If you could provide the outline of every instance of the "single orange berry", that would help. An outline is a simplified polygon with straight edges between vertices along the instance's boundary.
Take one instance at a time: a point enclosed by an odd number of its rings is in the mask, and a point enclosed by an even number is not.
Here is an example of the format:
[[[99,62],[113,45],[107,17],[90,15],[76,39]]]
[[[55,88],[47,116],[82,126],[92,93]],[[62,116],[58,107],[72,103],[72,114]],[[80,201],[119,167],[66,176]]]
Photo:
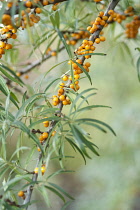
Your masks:
[[[36,8],[35,11],[36,13],[40,14],[42,12],[41,8]]]
[[[59,97],[60,101],[64,101],[65,99],[65,95],[62,95]]]
[[[65,99],[62,103],[64,104],[62,105],[67,105],[68,103],[67,99],[66,101]]]
[[[90,67],[91,65],[88,61],[87,63],[86,61],[85,66]]]
[[[25,75],[24,78],[27,79],[29,78],[29,75]]]
[[[76,79],[79,79],[81,77],[79,76],[81,75],[78,74],[74,75],[75,80]]]
[[[41,150],[38,146],[37,149],[39,153]]]
[[[32,6],[32,2],[30,1],[26,1],[25,4],[26,7],[30,8]]]
[[[63,81],[67,81],[68,80],[68,76],[65,75],[63,78]]]
[[[18,194],[19,197],[24,197],[25,193],[24,195],[24,191],[19,191]]]
[[[54,52],[51,52],[51,56],[56,56],[57,55],[56,51],[52,51]]]
[[[44,166],[42,166],[41,169],[42,174],[43,176],[46,170],[46,167]]]
[[[54,136],[55,136],[56,132],[57,131],[53,131],[51,135]]]
[[[38,167],[37,167],[34,169],[34,173],[37,174],[38,174]]]
[[[44,139],[48,138],[49,134],[46,132],[45,131],[42,135],[43,139]]]
[[[107,39],[103,36],[100,36],[100,41],[105,41]]]
[[[100,38],[96,38],[95,41],[98,45],[100,42]]]
[[[41,143],[44,139],[42,135],[40,135],[39,138],[39,139]]]

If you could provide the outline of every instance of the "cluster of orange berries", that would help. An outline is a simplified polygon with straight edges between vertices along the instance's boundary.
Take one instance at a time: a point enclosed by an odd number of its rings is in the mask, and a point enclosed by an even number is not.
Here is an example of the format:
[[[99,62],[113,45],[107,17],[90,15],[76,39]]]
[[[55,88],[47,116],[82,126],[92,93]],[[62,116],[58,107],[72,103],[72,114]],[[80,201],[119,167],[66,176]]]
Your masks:
[[[47,56],[48,55],[55,56],[57,55],[57,52],[54,50],[53,50],[49,47],[46,51]]]
[[[64,105],[68,105],[72,103],[71,102],[68,96],[66,96],[65,91],[65,87],[67,87],[65,83],[63,82],[61,83],[60,83],[58,91],[58,94],[57,95],[53,95],[52,100],[53,102],[51,103],[55,106],[56,106],[61,103]],[[70,77],[66,75],[63,77],[63,81],[67,81],[69,78]]]
[[[85,62],[83,65],[83,61],[81,59],[77,59],[75,62],[71,60],[67,63],[71,65],[72,65],[74,77],[74,84],[71,82],[73,81],[72,76],[70,76],[66,74],[62,77],[63,82],[59,85],[60,89],[58,91],[58,95],[54,95],[52,104],[55,106],[56,106],[61,103],[64,105],[68,105],[71,104],[71,100],[68,97],[66,93],[65,89],[70,88],[74,90],[74,91],[78,91],[80,88],[79,84],[80,74],[84,73],[83,72],[82,68],[84,68],[88,73],[89,71],[89,67],[92,65],[88,62]],[[80,55],[85,55],[84,57],[87,59],[91,57],[91,55],[86,55],[85,54],[93,53],[96,48],[93,46],[94,42],[90,40],[84,39],[81,46],[75,51],[75,54]],[[101,25],[105,25],[108,18],[107,16],[104,16],[104,12],[100,12],[98,17],[95,21],[92,27],[90,25],[87,29],[90,33],[94,33],[98,28],[98,25],[103,24]],[[101,40],[102,41],[105,41],[105,37],[101,36],[95,39],[95,43],[99,44]],[[66,82],[69,81],[68,84],[63,83]],[[100,21],[103,20],[104,22],[104,24]],[[94,30],[91,31],[91,30],[93,26]],[[81,35],[85,34],[82,31]],[[89,38],[89,34],[88,32],[88,36]],[[82,67],[80,66],[81,64],[82,66]],[[75,33],[74,36],[76,35]],[[106,18],[103,18],[104,17]],[[79,36],[78,37],[79,39]]]
[[[40,143],[43,144],[49,136],[49,132],[46,132],[42,133],[39,137]],[[44,126],[45,127],[49,127],[49,123],[50,125],[49,121],[45,121],[43,122]],[[55,136],[56,132],[57,131],[53,131],[51,134],[51,136]],[[41,151],[39,147],[36,149],[40,152]]]
[[[11,39],[15,39],[17,38],[16,31],[17,31],[12,25],[8,25],[6,26],[1,29],[0,30],[1,41],[0,42],[0,59],[4,53],[5,55],[5,50],[7,50],[12,49],[12,45],[10,44],[8,44],[8,39],[13,38]]]
[[[89,38],[89,36],[90,36],[88,32],[83,30],[79,30],[81,31],[74,33],[70,33],[70,35],[66,33],[64,35],[65,40],[66,38],[66,43],[69,45],[75,45],[78,41],[78,40],[82,39]]]
[[[126,24],[126,28],[125,33],[127,38],[136,38],[137,34],[138,34],[138,30],[140,26],[140,17],[139,16],[135,16],[133,20],[129,23]]]
[[[19,191],[18,194],[18,196],[24,199],[26,198],[26,194],[25,196],[26,191]],[[46,171],[46,165],[44,164],[42,164],[41,169],[42,177]],[[37,166],[34,170],[34,174],[38,174],[39,169]]]
[[[40,21],[40,17],[36,14],[40,14],[42,12],[41,8],[37,7],[36,4],[40,2],[43,6],[45,6],[49,4],[54,2],[54,0],[46,1],[48,0],[33,0],[31,1],[25,0],[22,1],[25,2],[24,5],[26,8],[25,10],[21,10],[21,17],[17,17],[15,18],[14,27],[13,26],[12,19],[10,14],[3,14],[2,18],[2,22],[4,26],[5,25],[0,31],[1,37],[0,50],[0,58],[3,56],[1,55],[5,53],[5,49],[11,49],[12,47],[12,45],[7,43],[7,41],[9,38],[16,39],[17,35],[16,34],[17,28],[21,27],[23,29],[27,27],[28,26],[32,27],[34,24],[39,22]],[[18,3],[16,3],[16,5],[11,1],[12,2],[7,2],[7,9],[13,8],[11,7],[13,6],[18,6]],[[57,4],[55,4],[52,6],[53,10],[57,10],[56,9]],[[56,56],[56,52],[54,50],[52,53],[52,56]],[[2,36],[5,35],[4,38]]]
[[[42,175],[43,176],[46,170],[46,165],[44,163],[41,167],[41,171]],[[39,168],[37,166],[34,170],[34,173],[37,174],[38,174]]]
[[[85,54],[93,53],[95,50],[96,49],[94,45],[93,47],[94,42],[92,41],[87,40],[83,40],[83,42],[81,46],[76,50],[76,54],[80,55],[84,55],[86,56],[83,56],[87,59],[91,57],[91,55],[86,55]],[[92,34],[98,30],[100,26],[100,25],[104,27],[105,25],[106,27],[106,21],[108,20],[108,16],[104,16],[104,12],[102,10],[100,13],[99,11],[98,17],[94,20],[96,21],[92,21],[92,25],[87,27],[87,30]],[[100,36],[95,39],[95,43],[98,44],[102,41],[105,41],[105,37],[103,36]],[[101,33],[99,34],[101,35]]]

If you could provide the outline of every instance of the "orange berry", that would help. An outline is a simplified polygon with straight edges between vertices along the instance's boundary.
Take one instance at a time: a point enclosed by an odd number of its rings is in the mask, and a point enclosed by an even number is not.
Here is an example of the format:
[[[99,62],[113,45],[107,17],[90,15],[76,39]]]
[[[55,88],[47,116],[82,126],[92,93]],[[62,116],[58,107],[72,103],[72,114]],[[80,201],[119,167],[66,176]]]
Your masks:
[[[94,44],[93,41],[89,41],[88,44],[91,46]]]
[[[114,11],[113,10],[109,10],[108,13],[109,15],[113,15]]]
[[[99,17],[97,17],[95,21],[100,22],[102,19]]]
[[[53,100],[55,102],[59,103],[59,98],[58,97],[54,97]]]
[[[62,95],[64,93],[64,89],[62,88],[61,87],[58,91],[58,93]]]
[[[51,56],[56,56],[57,55],[56,51],[52,51],[54,52],[51,52]]]
[[[0,48],[0,52],[1,56],[3,54],[5,54],[5,53],[4,49]]]
[[[69,80],[72,81],[72,76],[69,76]]]
[[[90,26],[88,26],[87,29],[87,31],[90,31],[92,27]]]
[[[104,12],[102,10],[100,13],[99,11],[99,15],[101,18],[104,14]]]
[[[43,0],[42,4],[45,6],[49,4],[48,0]]]
[[[32,2],[30,1],[26,1],[25,4],[26,7],[30,8],[32,6]]]
[[[73,89],[74,89],[74,84],[70,84],[70,88]]]
[[[40,135],[39,138],[39,139],[41,143],[44,139],[42,135]]]
[[[22,75],[20,74],[22,73],[18,72],[15,74],[19,77]]]
[[[87,44],[85,47],[85,50],[89,50],[90,48],[89,44],[88,46]]]
[[[60,101],[64,101],[65,99],[65,95],[62,95],[59,97]]]
[[[82,64],[82,60],[81,59],[77,59],[76,62],[80,64]]]
[[[100,36],[100,41],[105,41],[107,39],[103,36]]]
[[[12,34],[11,38],[14,39],[18,38],[17,37],[17,35],[16,34]]]
[[[5,42],[1,41],[0,42],[0,48],[5,48],[6,44]]]
[[[34,173],[37,174],[38,174],[38,167],[37,167],[34,169]]]
[[[41,169],[42,174],[43,176],[46,170],[46,167],[44,166],[42,166]]]
[[[42,12],[41,8],[36,8],[35,11],[36,13],[40,14]]]
[[[41,150],[38,146],[37,149],[39,153]]]
[[[25,75],[24,78],[27,79],[29,78],[29,75]]]
[[[103,16],[102,19],[106,21],[107,19],[108,21],[108,16]]]
[[[83,44],[88,44],[88,40],[83,40]]]
[[[75,80],[76,79],[79,79],[81,77],[79,76],[81,75],[78,74],[74,75]]]
[[[57,104],[59,103],[54,101],[51,103],[55,106],[59,105]]]
[[[57,131],[53,131],[51,135],[54,136],[55,136],[56,132]]]
[[[24,191],[19,191],[18,194],[19,197],[24,197],[25,193],[24,195]]]
[[[44,139],[48,138],[49,134],[46,132],[45,131],[42,135],[43,139]]]
[[[100,25],[104,25],[103,26],[107,23],[103,20],[101,20],[100,23]]]
[[[64,88],[65,84],[66,83],[60,83],[59,87],[62,88]]]
[[[90,67],[91,65],[88,61],[87,63],[86,61],[85,66]]]
[[[95,41],[98,45],[100,42],[100,38],[96,38]]]
[[[63,81],[67,81],[68,80],[68,76],[66,74],[63,78]]]
[[[65,99],[62,103],[64,104],[62,105],[67,105],[68,103],[67,99],[66,101]]]

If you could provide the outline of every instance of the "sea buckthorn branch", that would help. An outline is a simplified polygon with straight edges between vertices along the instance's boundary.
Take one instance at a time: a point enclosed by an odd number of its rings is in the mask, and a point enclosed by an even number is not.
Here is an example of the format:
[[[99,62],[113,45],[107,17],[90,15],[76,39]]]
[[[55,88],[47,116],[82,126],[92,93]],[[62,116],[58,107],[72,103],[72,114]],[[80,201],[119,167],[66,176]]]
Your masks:
[[[67,100],[67,92],[69,92],[67,88],[70,88],[75,90],[76,91],[75,89],[76,88],[71,86],[72,81],[66,74],[63,78],[64,81],[68,81],[67,84],[63,83],[60,84],[60,88],[58,91],[58,96],[54,96],[53,99],[53,105],[56,106],[58,105],[58,111],[54,113],[56,114],[54,115],[61,117],[62,115],[62,110],[64,105],[70,104]],[[49,147],[49,143],[51,139],[51,136],[49,139],[48,137],[56,125],[57,123],[57,121],[53,120],[50,125],[50,127],[47,132],[44,132],[43,135],[41,131],[40,141],[43,145],[44,140],[46,142],[47,140],[47,143],[45,147],[45,152],[48,147]],[[32,177],[32,181],[36,182],[38,177],[38,168],[43,156],[42,152],[40,150],[40,152],[36,165],[33,176]],[[26,204],[30,203],[33,187],[31,184],[27,189],[26,194],[25,201],[24,199],[24,204]],[[99,36],[100,33],[104,26],[100,25],[99,26],[98,30],[93,33],[89,40],[90,41],[93,43]],[[119,1],[120,0],[112,0],[106,12],[105,13],[106,16],[109,17],[109,13],[108,15],[109,10],[113,10]],[[84,56],[82,56],[82,58],[78,60],[81,65],[85,62],[83,61],[87,58]],[[74,82],[77,82],[79,78],[76,73],[76,75],[74,77],[76,81]],[[90,66],[90,64],[88,63],[86,63],[86,67]],[[75,86],[79,84],[77,83],[75,83]],[[32,131],[36,133],[36,131],[32,130]],[[47,128],[48,126],[50,124],[47,124]],[[43,167],[43,171],[45,170]],[[27,206],[26,210],[28,208]],[[78,85],[77,88],[78,90]],[[80,61],[81,59],[81,63]],[[61,89],[61,93],[60,91]],[[66,100],[66,104],[65,102]]]
[[[66,1],[68,0],[51,0],[53,1],[49,0],[28,0],[24,1],[19,1],[20,4],[22,2],[25,8],[29,8],[33,9],[39,7],[37,6],[40,2],[42,5],[42,6],[46,6],[52,4],[54,5],[55,4],[61,3]],[[13,5],[13,3],[11,2],[9,2],[9,8],[5,10],[4,14],[11,15],[11,9]],[[19,14],[19,5],[15,5],[15,14]]]
[[[3,200],[9,204],[9,205],[17,207],[21,207],[22,206],[15,203],[17,202],[13,201],[9,200],[11,199],[5,199]],[[0,199],[4,198],[3,197],[3,195],[0,195]]]

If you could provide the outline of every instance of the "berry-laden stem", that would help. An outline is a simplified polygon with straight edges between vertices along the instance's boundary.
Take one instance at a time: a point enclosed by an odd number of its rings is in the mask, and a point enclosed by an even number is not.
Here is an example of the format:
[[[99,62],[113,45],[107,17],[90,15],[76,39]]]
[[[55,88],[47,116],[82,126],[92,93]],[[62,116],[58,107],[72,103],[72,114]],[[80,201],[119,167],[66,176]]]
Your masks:
[[[27,189],[26,197],[23,203],[24,204],[26,204],[30,202],[32,194],[33,188],[33,187],[31,184]],[[52,121],[51,125],[48,131],[47,132],[48,134],[51,133],[51,132],[56,124],[58,122],[56,121]],[[36,167],[37,169],[43,156],[42,153],[40,153],[38,158],[37,161],[35,169]],[[54,114],[58,115],[56,114],[61,114],[63,106],[63,105],[61,102],[58,107],[59,110]],[[32,177],[32,181],[35,182],[36,182],[38,177],[38,173],[34,173]],[[49,138],[45,149],[45,150],[49,147],[49,143],[50,139]],[[28,209],[28,205],[26,208],[26,210]]]
[[[33,191],[33,187],[31,184],[27,189],[26,197],[24,201],[24,204],[30,203],[31,197]],[[98,30],[95,31],[91,36],[89,40],[90,41],[94,42],[96,38],[100,36],[99,35],[102,30],[104,26],[100,25],[99,26]],[[120,1],[118,0],[112,0],[109,5],[105,13],[106,16],[109,16],[108,11],[110,10],[114,10],[114,9],[118,3]],[[58,108],[59,110],[54,114],[61,117],[62,109],[63,109],[63,105],[64,105],[62,101],[61,100],[58,106]],[[51,125],[48,131],[47,130],[48,135],[53,129],[57,122],[57,120],[56,122],[55,120],[51,122]],[[42,152],[41,151],[37,160],[36,167],[37,169],[43,156]],[[38,173],[34,173],[32,177],[32,181],[36,182],[38,177]],[[46,141],[48,141],[46,146],[45,151],[49,146],[49,144],[51,137]],[[82,56],[81,59],[83,65],[85,58],[85,56]],[[70,87],[69,86],[71,83],[70,79],[66,85],[66,87]],[[28,205],[26,208],[26,210],[28,209]]]

